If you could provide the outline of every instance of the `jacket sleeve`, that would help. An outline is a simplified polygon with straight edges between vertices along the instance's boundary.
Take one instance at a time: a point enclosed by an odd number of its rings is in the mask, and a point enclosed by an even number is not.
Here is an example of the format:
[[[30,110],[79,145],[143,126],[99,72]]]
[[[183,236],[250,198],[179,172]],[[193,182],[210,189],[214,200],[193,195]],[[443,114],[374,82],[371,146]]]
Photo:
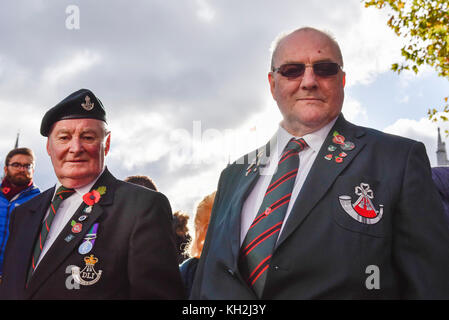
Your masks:
[[[401,297],[407,299],[449,299],[449,228],[445,222],[442,203],[432,179],[429,161],[423,144],[419,142],[414,144],[411,148],[408,157],[397,210],[393,220],[393,262],[398,271]]]
[[[151,207],[138,214],[130,237],[128,263],[128,271],[130,286],[130,299],[181,299],[185,298],[185,294],[176,258],[174,235],[172,228],[172,214],[170,205],[167,198],[160,193],[154,193],[155,197],[153,198]]]

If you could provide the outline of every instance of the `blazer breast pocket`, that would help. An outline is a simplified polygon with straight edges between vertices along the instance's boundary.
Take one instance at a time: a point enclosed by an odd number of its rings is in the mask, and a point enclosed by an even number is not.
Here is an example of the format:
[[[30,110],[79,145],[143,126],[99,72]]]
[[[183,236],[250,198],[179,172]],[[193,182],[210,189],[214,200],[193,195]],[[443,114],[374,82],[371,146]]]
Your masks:
[[[384,237],[385,218],[386,210],[385,205],[387,200],[388,194],[387,186],[374,179],[367,176],[352,176],[348,175],[346,176],[340,176],[336,181],[334,185],[332,195],[334,203],[333,217],[335,222],[341,227],[347,230],[364,234],[376,237]]]

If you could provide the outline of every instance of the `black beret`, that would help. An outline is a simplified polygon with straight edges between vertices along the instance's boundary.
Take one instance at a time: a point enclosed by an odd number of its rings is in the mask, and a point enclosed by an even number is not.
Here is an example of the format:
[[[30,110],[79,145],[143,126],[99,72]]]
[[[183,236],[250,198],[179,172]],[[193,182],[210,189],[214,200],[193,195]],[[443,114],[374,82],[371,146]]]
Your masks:
[[[42,120],[40,132],[43,136],[48,136],[53,124],[61,120],[68,119],[79,119],[86,118],[97,119],[106,122],[106,112],[100,100],[88,89],[81,89],[71,94],[60,102],[55,106],[46,112]]]

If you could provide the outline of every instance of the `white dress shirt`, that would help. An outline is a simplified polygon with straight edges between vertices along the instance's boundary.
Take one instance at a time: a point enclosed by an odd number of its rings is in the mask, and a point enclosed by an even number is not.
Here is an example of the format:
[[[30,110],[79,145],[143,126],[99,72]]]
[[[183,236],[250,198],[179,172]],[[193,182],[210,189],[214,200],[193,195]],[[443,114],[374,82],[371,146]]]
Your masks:
[[[241,223],[240,244],[241,246],[248,231],[262,204],[264,196],[277,166],[281,154],[291,138],[301,138],[295,137],[289,133],[280,125],[274,137],[275,144],[270,156],[269,163],[265,168],[261,168],[260,173],[261,175],[243,205],[241,217]],[[293,205],[303,185],[312,166],[321,147],[334,124],[337,119],[337,117],[327,125],[315,132],[307,134],[302,137],[308,145],[306,148],[299,153],[299,167],[288,208],[279,235],[281,234],[291,211]]]
[[[63,201],[60,205],[53,220],[42,251],[39,257],[38,261],[36,265],[36,270],[40,262],[52,245],[64,228],[69,222],[77,210],[83,202],[83,196],[90,191],[93,186],[98,179],[104,171],[104,169],[97,178],[87,185],[80,188],[75,189],[75,193]],[[55,188],[55,192],[53,198],[58,189],[62,184],[58,181]],[[50,212],[50,207],[45,216],[43,222]]]

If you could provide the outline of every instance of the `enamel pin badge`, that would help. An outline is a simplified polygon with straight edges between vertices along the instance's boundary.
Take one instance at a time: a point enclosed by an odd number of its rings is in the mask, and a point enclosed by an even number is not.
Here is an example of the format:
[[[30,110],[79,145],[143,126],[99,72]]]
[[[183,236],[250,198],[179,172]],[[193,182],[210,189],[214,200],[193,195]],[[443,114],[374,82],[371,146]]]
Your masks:
[[[355,148],[355,144],[353,142],[346,140],[346,139],[343,135],[336,131],[333,132],[332,144],[327,147],[327,151],[331,152],[327,154],[323,158],[329,161],[333,159],[334,158],[335,163],[341,163],[343,162],[345,157],[348,155],[347,152],[351,151]],[[339,152],[337,153],[339,154],[334,156],[333,152],[335,151]],[[338,146],[342,151],[343,152],[338,151]]]
[[[94,265],[99,261],[94,255],[90,255],[85,257],[84,256],[85,266],[80,272],[80,268],[74,265],[71,270],[73,278],[76,282],[84,286],[89,286],[94,284],[98,282],[102,274],[102,270],[96,271]]]
[[[369,184],[365,183],[361,183],[360,186],[355,186],[355,194],[359,197],[353,205],[351,202],[351,197],[347,195],[339,196],[339,201],[342,207],[346,213],[354,219],[361,223],[368,224],[375,224],[380,221],[383,215],[383,205],[379,205],[379,210],[376,210],[372,201],[374,198],[374,193],[370,188]]]

